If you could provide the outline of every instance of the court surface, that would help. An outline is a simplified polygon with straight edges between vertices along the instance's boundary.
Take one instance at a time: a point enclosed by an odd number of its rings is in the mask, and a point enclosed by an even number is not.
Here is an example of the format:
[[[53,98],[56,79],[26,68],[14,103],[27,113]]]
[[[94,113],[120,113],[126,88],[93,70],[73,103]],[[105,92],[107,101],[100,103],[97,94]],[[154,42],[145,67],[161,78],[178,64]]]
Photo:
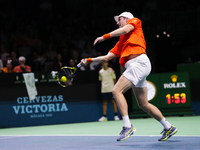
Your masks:
[[[199,128],[200,122],[200,116],[188,116],[186,117],[166,117],[167,120],[178,128],[177,134],[173,136],[168,140],[163,142],[159,142],[158,139],[161,135],[159,133],[163,130],[162,126],[158,122],[151,118],[141,119],[131,119],[131,123],[136,127],[137,131],[133,136],[124,141],[117,142],[116,140],[121,130],[123,125],[123,121],[92,122],[88,123],[65,124],[59,125],[38,126],[30,127],[10,128],[0,129],[0,149],[5,150],[9,150],[13,149],[18,150],[66,150],[76,149],[85,150],[104,150],[111,149],[124,150],[122,149],[130,150],[128,149],[141,150],[145,149],[152,150],[191,150],[200,150],[200,132]]]

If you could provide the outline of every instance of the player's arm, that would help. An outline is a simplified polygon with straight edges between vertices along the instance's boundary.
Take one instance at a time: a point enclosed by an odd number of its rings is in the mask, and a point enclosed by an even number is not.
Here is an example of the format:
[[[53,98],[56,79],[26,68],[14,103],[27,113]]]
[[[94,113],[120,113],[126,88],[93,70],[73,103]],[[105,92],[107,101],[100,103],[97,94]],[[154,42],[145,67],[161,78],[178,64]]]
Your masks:
[[[116,56],[112,53],[108,52],[108,54],[106,55],[93,58],[82,59],[81,62],[81,63],[85,65],[91,62],[103,62],[108,61],[114,58]]]
[[[97,42],[101,42],[105,40],[113,37],[117,37],[128,33],[134,29],[134,26],[130,24],[126,25],[124,27],[120,28],[119,28],[109,33],[95,39],[94,44],[94,46]]]
[[[116,37],[120,36],[124,34],[126,34],[133,30],[134,28],[134,26],[130,24],[126,25],[124,27],[120,28],[119,28],[111,32],[110,35],[112,37]]]

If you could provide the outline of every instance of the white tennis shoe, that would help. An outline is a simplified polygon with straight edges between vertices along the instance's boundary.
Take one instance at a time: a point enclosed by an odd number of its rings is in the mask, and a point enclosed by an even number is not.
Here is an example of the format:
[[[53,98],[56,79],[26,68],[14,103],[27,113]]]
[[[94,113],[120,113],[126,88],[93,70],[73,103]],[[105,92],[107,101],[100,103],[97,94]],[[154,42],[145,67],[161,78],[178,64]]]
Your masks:
[[[118,116],[114,116],[114,120],[116,121],[120,120]]]
[[[98,121],[103,122],[103,121],[107,121],[107,117],[102,116]]]

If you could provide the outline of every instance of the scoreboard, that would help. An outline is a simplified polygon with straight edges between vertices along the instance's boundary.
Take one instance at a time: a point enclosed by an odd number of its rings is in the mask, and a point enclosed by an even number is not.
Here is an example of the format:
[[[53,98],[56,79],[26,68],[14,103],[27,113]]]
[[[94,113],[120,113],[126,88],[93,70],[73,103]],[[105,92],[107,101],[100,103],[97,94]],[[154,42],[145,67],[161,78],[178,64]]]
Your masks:
[[[191,108],[190,87],[188,73],[184,72],[185,73],[172,73],[154,74],[150,74],[147,78],[147,79],[148,101],[160,109],[164,116],[165,115],[171,115],[169,116],[178,115],[191,115],[193,114],[193,110]],[[132,117],[144,117],[149,115],[147,114],[140,109],[137,104],[134,94],[132,94],[133,112],[129,114]]]

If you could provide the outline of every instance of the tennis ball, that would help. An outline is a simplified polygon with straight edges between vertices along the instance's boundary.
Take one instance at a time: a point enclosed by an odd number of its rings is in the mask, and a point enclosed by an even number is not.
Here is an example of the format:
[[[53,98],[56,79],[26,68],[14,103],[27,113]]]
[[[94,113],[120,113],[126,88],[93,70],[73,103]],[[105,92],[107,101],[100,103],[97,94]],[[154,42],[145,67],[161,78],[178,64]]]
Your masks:
[[[67,80],[68,79],[64,76],[62,76],[61,79],[62,82],[66,82]]]

